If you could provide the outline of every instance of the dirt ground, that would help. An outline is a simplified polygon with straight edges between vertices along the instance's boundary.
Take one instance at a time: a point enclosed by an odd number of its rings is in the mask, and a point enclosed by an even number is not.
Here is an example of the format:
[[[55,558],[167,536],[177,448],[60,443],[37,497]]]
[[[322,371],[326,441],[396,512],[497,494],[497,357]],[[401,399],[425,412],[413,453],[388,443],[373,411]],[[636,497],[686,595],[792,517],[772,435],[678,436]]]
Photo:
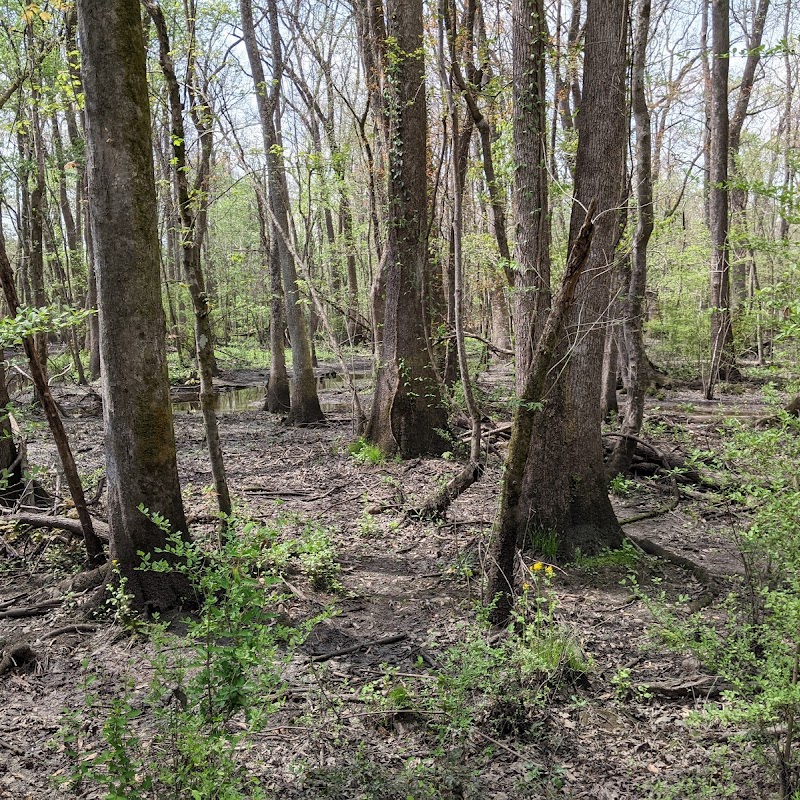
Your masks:
[[[624,581],[632,571],[641,587],[662,590],[670,597],[699,595],[704,588],[684,569],[654,557],[640,557],[633,566],[563,567],[554,575],[558,620],[569,626],[591,666],[587,676],[553,698],[515,736],[505,735],[487,716],[458,747],[434,757],[424,723],[414,716],[374,714],[358,700],[360,687],[385,675],[431,678],[447,648],[463,640],[480,600],[480,564],[495,511],[504,444],[497,444],[483,479],[455,502],[443,524],[406,521],[403,514],[460,468],[457,462],[431,458],[373,465],[358,463],[345,449],[353,435],[351,419],[340,406],[325,428],[289,429],[276,417],[257,410],[221,412],[220,425],[229,480],[240,516],[267,521],[288,510],[326,525],[336,547],[342,591],[324,595],[294,575],[288,611],[295,618],[309,617],[331,602],[338,613],[317,627],[292,662],[289,679],[294,691],[246,756],[246,764],[276,798],[484,798],[496,800],[547,797],[634,800],[641,798],[718,797],[714,785],[729,785],[732,797],[744,799],[775,796],[768,771],[756,768],[750,742],[737,740],[711,723],[691,724],[691,713],[721,700],[714,681],[692,657],[669,651],[654,634],[653,617]],[[102,797],[95,789],[66,792],[54,782],[70,770],[59,733],[66,711],[84,707],[86,674],[98,675],[111,694],[131,676],[138,692],[150,683],[149,646],[106,621],[96,621],[93,630],[47,635],[74,622],[84,623],[80,594],[36,617],[0,620],[0,643],[28,642],[38,655],[32,666],[0,676],[0,799]],[[629,526],[627,530],[704,566],[723,586],[742,571],[726,513],[685,498],[672,512]],[[4,528],[0,532],[23,558],[0,560],[0,608],[27,603],[79,562],[79,544],[64,533],[32,534]],[[188,513],[195,531],[210,531],[213,509],[206,487],[212,483],[199,413],[176,414],[180,469]],[[693,393],[674,393],[650,404],[649,417],[662,425],[652,440],[668,446],[672,428],[682,425],[697,442],[718,442],[719,404],[710,408]],[[72,393],[63,397],[68,429],[82,474],[96,477],[103,468],[102,425],[91,400]],[[615,501],[621,520],[663,504],[664,494],[642,490]],[[391,777],[407,773],[410,765],[442,777],[435,796]],[[31,464],[54,465],[55,453],[40,429],[27,448]],[[752,418],[762,412],[755,395],[727,399],[724,408]],[[308,657],[388,639],[395,641],[369,645],[309,667]],[[87,753],[99,742],[99,723],[84,732]],[[227,375],[231,383],[258,383],[260,374]],[[380,767],[384,789],[376,782],[374,764]],[[339,696],[344,704],[320,700]]]

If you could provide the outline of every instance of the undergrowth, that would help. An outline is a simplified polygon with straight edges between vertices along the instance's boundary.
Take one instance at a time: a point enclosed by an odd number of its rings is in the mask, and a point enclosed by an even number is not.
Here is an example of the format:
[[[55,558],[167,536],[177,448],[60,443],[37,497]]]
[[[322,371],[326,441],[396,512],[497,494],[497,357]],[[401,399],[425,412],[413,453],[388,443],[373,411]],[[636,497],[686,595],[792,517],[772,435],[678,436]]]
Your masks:
[[[83,707],[66,713],[59,739],[73,767],[63,782],[72,792],[100,787],[106,800],[152,800],[166,798],[201,800],[234,800],[267,797],[265,790],[243,766],[245,756],[255,737],[283,702],[286,688],[285,667],[323,614],[293,626],[278,612],[283,597],[281,572],[295,555],[310,578],[329,584],[333,571],[332,552],[321,528],[309,522],[292,546],[280,540],[287,522],[268,526],[228,519],[212,546],[202,546],[171,534],[166,547],[157,553],[170,559],[143,557],[141,569],[159,572],[179,571],[187,576],[199,600],[199,609],[176,623],[132,618],[122,584],[111,596],[111,606],[119,622],[150,639],[152,653],[146,666],[150,681],[141,687],[133,676],[141,676],[144,664],[131,665],[132,674],[119,691],[112,676],[100,676],[87,669]],[[91,729],[100,721],[100,743],[89,746]],[[152,513],[150,517],[167,530],[168,523]],[[94,684],[112,687],[94,694]]]
[[[732,473],[728,494],[731,501],[746,512],[748,522],[733,531],[745,570],[721,603],[713,619],[696,613],[687,619],[679,609],[663,602],[663,598],[647,601],[659,624],[660,636],[675,649],[693,651],[710,673],[720,676],[726,687],[721,704],[708,703],[696,720],[699,724],[711,722],[745,730],[766,756],[781,798],[800,799],[800,759],[796,745],[800,706],[800,486],[796,475],[800,474],[800,420],[780,412],[776,426],[758,431],[736,422],[728,423],[724,458]]]

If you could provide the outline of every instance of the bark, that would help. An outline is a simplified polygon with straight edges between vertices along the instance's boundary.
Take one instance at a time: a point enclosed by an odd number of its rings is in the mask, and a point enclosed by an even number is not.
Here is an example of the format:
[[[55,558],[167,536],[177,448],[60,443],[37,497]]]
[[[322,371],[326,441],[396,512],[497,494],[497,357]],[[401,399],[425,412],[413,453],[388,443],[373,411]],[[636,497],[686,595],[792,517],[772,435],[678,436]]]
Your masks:
[[[451,15],[448,0],[440,0],[439,41],[439,53],[441,77],[451,124],[451,140],[450,145],[451,161],[450,170],[453,207],[451,235],[453,262],[453,302],[455,333],[459,370],[465,401],[466,409],[471,421],[470,458],[472,475],[479,475],[481,471],[477,469],[480,456],[481,438],[481,415],[474,396],[468,365],[465,342],[464,309],[464,269],[462,255],[463,223],[463,198],[466,167],[462,161],[465,155],[459,124],[459,110],[456,105],[451,80],[452,70],[447,70],[445,64],[445,29],[448,29],[448,41],[452,44],[455,38],[455,26],[451,26]],[[450,63],[454,63],[452,50]]]
[[[280,263],[277,247],[269,239],[269,228],[268,199],[262,186],[257,185],[255,189],[258,209],[260,242],[262,257],[267,262],[270,279],[270,367],[265,400],[264,410],[273,413],[284,413],[290,411],[290,387],[285,358],[285,326],[284,303]]]
[[[256,37],[253,15],[252,0],[240,0],[239,6],[241,15],[244,41],[253,77],[267,165],[269,205],[273,228],[270,239],[281,267],[287,324],[292,352],[292,374],[289,422],[293,424],[310,424],[325,420],[318,399],[316,380],[313,371],[311,344],[307,316],[301,301],[295,262],[287,243],[290,228],[288,189],[276,117],[279,112],[279,100],[283,66],[276,0],[267,0],[267,13],[272,51],[273,74],[270,83],[266,82],[263,65]]]
[[[211,122],[202,118],[193,99],[193,90],[189,88],[192,118],[200,141],[201,151],[196,179],[193,188],[189,187],[183,115],[184,111],[180,93],[180,88],[174,68],[166,22],[159,4],[153,0],[143,0],[154,23],[159,43],[159,58],[166,85],[169,103],[173,169],[178,193],[178,208],[182,229],[182,264],[193,307],[196,351],[200,388],[200,404],[213,479],[219,509],[222,514],[231,515],[232,505],[226,477],[215,404],[213,377],[215,371],[214,340],[209,305],[201,263],[201,248],[204,235],[209,193],[209,177],[212,142]],[[187,77],[189,85],[193,79],[190,71]]]
[[[589,205],[583,226],[573,242],[560,287],[535,348],[525,382],[520,392],[513,416],[512,433],[502,481],[499,508],[490,545],[487,596],[492,604],[491,617],[496,624],[504,624],[508,619],[512,605],[515,560],[520,522],[518,513],[524,506],[525,476],[532,437],[535,436],[536,408],[544,399],[549,379],[548,374],[555,357],[562,326],[575,299],[576,287],[589,258],[594,228],[594,202]],[[515,0],[515,5],[522,2],[529,4],[532,0]],[[533,0],[533,4],[540,4],[542,0]]]
[[[179,482],[166,360],[165,323],[159,280],[159,243],[145,54],[138,0],[78,0],[78,11],[86,108],[90,214],[96,261],[100,312],[101,357],[111,555],[139,607],[164,609],[174,606],[191,591],[187,579],[179,573],[160,573],[139,570],[140,552],[152,553],[165,546],[165,532],[138,509],[140,504],[167,519],[175,531],[187,532]]]
[[[478,101],[478,95],[484,82],[490,79],[488,59],[479,67],[475,62],[475,26],[484,27],[483,15],[478,13],[477,0],[469,0],[466,11],[465,38],[466,79],[456,57],[456,30],[452,25],[448,35],[453,76],[466,102],[468,110],[480,138],[482,163],[485,181],[488,192],[491,224],[500,257],[499,272],[505,276],[505,282],[495,275],[491,279],[492,332],[493,343],[500,349],[509,349],[511,345],[508,305],[505,288],[514,284],[514,276],[511,266],[511,255],[507,233],[506,210],[506,199],[502,184],[497,178],[491,144],[499,137],[489,117],[482,110]],[[478,32],[482,41],[486,39],[485,29]]]
[[[627,2],[590,0],[587,7],[583,85],[580,112],[577,118],[578,142],[575,171],[575,196],[570,227],[569,246],[572,251],[590,203],[597,202],[597,220],[585,271],[578,284],[575,300],[560,331],[560,337],[542,407],[534,412],[531,437],[518,501],[505,524],[515,528],[519,542],[554,549],[557,556],[569,559],[579,547],[583,553],[620,545],[622,535],[608,497],[601,434],[602,412],[600,401],[604,333],[610,299],[610,281],[619,234],[619,200],[622,195],[628,116],[625,99]]]
[[[795,87],[794,80],[794,72],[790,49],[786,48],[784,54],[785,92],[783,116],[782,124],[787,145],[784,149],[783,158],[783,189],[785,197],[792,197],[794,189],[795,163],[793,155],[794,151],[795,135],[793,113],[793,99]],[[787,242],[789,238],[791,209],[791,202],[784,201],[781,205],[781,209],[779,225],[779,237],[782,242]],[[784,17],[783,38],[784,42],[788,41],[791,30],[791,16],[792,4],[787,2]]]
[[[44,226],[47,210],[45,157],[39,106],[41,102],[41,76],[36,69],[31,68],[31,93],[30,118],[33,148],[34,178],[30,196],[30,244],[29,249],[30,259],[28,272],[32,294],[33,306],[42,307],[47,306],[47,296],[45,290]],[[40,364],[43,370],[47,371],[47,332],[41,332],[34,335],[35,344]],[[32,21],[26,27],[26,45],[29,58],[35,62],[35,44]]]
[[[621,429],[622,436],[618,441],[608,465],[609,476],[627,472],[630,467],[636,447],[635,437],[639,435],[644,417],[645,395],[648,374],[643,332],[645,291],[647,284],[647,247],[653,231],[654,221],[652,166],[651,121],[645,91],[646,58],[651,12],[651,0],[639,0],[634,44],[632,102],[636,133],[636,156],[635,179],[638,220],[634,236],[629,283],[624,311],[623,332],[627,353],[629,380],[625,415]]]
[[[442,452],[449,446],[440,432],[446,429],[446,415],[425,337],[421,288],[427,265],[427,126],[424,69],[422,0],[388,0],[386,8],[387,51],[382,66],[390,145],[388,154],[389,178],[388,229],[385,252],[386,264],[385,310],[380,364],[367,437],[387,454],[399,453],[404,459],[431,452]]]
[[[710,371],[705,389],[706,399],[712,399],[717,379],[730,380],[738,377],[733,348],[733,333],[730,308],[729,226],[728,148],[729,144],[728,82],[729,72],[729,0],[712,0],[711,13],[712,44],[709,189],[709,212],[712,247],[710,282],[711,321],[710,332],[711,358]]]
[[[517,272],[515,278],[516,389],[519,395],[527,380],[531,367],[531,359],[550,301],[550,217],[548,207],[546,92],[545,63],[546,38],[544,8],[538,0],[517,0],[513,7],[513,93],[514,99],[513,134],[515,163],[513,205],[516,234],[516,252]]]
[[[617,325],[613,320],[606,330],[603,353],[603,359],[601,393],[601,409],[603,418],[606,422],[619,411],[617,394],[618,374],[618,360],[619,352],[617,344]],[[613,313],[617,306],[616,302],[612,308],[612,315],[616,317]]]

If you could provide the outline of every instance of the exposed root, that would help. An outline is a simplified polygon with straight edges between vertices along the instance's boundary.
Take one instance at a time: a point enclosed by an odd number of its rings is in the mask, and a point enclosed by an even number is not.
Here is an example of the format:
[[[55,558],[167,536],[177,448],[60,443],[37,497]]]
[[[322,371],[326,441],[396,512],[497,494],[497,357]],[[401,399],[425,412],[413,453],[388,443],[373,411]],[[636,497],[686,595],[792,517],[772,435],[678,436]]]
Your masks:
[[[721,588],[717,581],[705,567],[648,539],[627,533],[626,537],[634,544],[644,552],[662,559],[690,572],[697,581],[703,585],[704,591],[696,598],[688,604],[688,610],[692,613],[699,611],[712,603],[721,594]]]

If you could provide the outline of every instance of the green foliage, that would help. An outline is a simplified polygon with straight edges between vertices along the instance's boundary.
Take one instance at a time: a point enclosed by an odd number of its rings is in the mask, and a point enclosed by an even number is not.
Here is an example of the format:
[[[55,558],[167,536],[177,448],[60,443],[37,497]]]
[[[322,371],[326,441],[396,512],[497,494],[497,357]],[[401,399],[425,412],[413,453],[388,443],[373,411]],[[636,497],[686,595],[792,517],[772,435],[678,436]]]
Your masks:
[[[573,562],[574,566],[582,570],[589,571],[606,568],[620,567],[630,570],[634,569],[638,566],[641,554],[630,541],[624,540],[620,549],[607,549],[593,556],[584,555],[580,552],[576,552]]]
[[[800,421],[783,413],[779,427],[756,431],[731,423],[723,459],[739,474],[729,493],[732,500],[749,508],[751,524],[736,534],[745,569],[745,575],[721,605],[721,619],[713,626],[697,614],[687,620],[665,604],[650,603],[661,625],[662,637],[675,648],[692,650],[710,671],[721,676],[728,686],[722,707],[707,707],[703,715],[748,728],[770,753],[785,796],[800,791],[800,759],[793,745],[791,730],[800,712],[800,493],[796,477],[800,468]],[[774,730],[785,732],[777,736],[769,733]]]
[[[21,306],[15,317],[5,317],[0,320],[0,346],[9,347],[21,344],[24,339],[39,333],[48,333],[73,327],[80,324],[94,312],[78,308],[63,308],[56,306],[37,307]]]
[[[103,788],[106,798],[180,797],[201,800],[239,800],[266,796],[242,766],[240,754],[282,702],[285,665],[322,615],[291,628],[277,614],[281,581],[276,568],[275,548],[280,526],[263,526],[237,520],[226,520],[212,546],[204,547],[171,533],[161,559],[146,555],[140,569],[163,573],[180,572],[189,579],[197,597],[198,611],[182,621],[183,631],[178,633],[166,622],[139,625],[153,639],[152,680],[143,697],[130,686],[107,704],[87,693],[83,710],[66,715],[61,737],[74,766],[67,782],[73,789],[86,784]],[[310,574],[329,574],[330,564],[323,548],[321,530],[312,526],[305,542],[296,552]],[[104,718],[102,733],[103,746],[88,753],[81,748],[82,730],[101,714]],[[110,603],[117,612],[126,608],[124,584]],[[170,530],[167,520],[144,510],[163,530]],[[149,725],[139,725],[146,716]]]
[[[503,637],[492,636],[485,609],[480,609],[478,623],[465,625],[462,640],[443,651],[432,680],[413,681],[413,676],[397,674],[388,669],[381,679],[365,686],[361,697],[389,719],[418,716],[435,736],[439,755],[463,746],[478,727],[489,724],[495,735],[525,738],[540,730],[550,702],[588,671],[589,666],[572,632],[555,619],[556,599],[552,586],[555,569],[538,561],[529,572],[529,580],[515,606],[511,624]]]
[[[638,488],[638,484],[636,480],[628,478],[621,474],[618,474],[609,481],[609,491],[614,495],[620,497],[628,497],[634,493]]]
[[[349,453],[358,463],[375,465],[383,463],[386,457],[379,447],[369,442],[364,437],[360,437],[346,447]]]

